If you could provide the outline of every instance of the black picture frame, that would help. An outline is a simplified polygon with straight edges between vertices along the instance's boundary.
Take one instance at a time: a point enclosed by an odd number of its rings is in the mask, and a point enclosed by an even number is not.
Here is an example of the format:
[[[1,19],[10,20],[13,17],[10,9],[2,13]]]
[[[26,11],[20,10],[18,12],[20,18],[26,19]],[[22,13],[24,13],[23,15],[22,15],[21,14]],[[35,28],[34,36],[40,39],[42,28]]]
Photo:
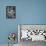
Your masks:
[[[6,6],[6,19],[15,19],[16,17],[16,6]]]

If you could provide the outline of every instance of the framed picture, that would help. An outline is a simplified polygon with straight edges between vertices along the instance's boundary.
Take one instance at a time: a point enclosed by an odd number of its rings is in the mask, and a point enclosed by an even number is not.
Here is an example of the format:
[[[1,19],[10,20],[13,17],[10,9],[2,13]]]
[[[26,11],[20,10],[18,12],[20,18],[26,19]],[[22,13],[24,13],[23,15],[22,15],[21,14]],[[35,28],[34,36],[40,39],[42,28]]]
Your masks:
[[[16,6],[6,6],[6,19],[15,19],[16,17]]]
[[[37,25],[25,24],[20,24],[19,26],[18,24],[18,29],[20,32],[20,40],[25,40],[38,41],[46,41],[46,25]],[[20,28],[20,29],[19,30],[19,28]],[[18,33],[19,33],[19,32],[18,31]]]

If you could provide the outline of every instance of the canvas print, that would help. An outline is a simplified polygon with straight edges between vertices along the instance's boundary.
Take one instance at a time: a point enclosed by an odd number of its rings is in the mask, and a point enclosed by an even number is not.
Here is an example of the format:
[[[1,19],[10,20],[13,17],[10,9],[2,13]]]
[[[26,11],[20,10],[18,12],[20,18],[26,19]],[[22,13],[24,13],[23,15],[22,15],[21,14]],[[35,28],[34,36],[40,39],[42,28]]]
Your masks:
[[[16,18],[16,6],[6,6],[6,18],[8,19],[12,19]]]

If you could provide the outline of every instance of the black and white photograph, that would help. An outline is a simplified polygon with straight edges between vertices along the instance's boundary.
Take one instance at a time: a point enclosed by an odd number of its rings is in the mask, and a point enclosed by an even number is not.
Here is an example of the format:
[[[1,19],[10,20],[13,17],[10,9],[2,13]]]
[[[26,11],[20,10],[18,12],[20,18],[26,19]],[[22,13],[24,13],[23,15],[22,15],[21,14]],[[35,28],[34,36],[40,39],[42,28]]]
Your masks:
[[[42,46],[44,42],[45,45],[46,41],[46,25],[37,25],[25,24],[21,24],[19,25],[18,26],[18,30],[19,36],[18,34],[20,45],[21,46],[35,46],[33,45],[37,46],[40,46],[41,45]],[[41,43],[42,44],[40,44],[40,43]]]
[[[15,19],[16,17],[16,6],[6,6],[6,19]]]

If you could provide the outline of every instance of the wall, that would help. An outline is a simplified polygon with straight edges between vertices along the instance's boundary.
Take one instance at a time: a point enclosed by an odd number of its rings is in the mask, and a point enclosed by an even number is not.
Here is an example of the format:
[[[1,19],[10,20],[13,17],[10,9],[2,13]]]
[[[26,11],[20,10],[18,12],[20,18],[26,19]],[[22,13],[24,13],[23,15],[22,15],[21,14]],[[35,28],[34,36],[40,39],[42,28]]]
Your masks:
[[[17,29],[17,24],[46,24],[46,0],[0,0],[0,44],[3,43],[8,43],[8,41],[7,37],[9,33],[9,32],[13,31],[11,32],[18,32]],[[6,19],[6,6],[10,6],[8,5],[15,5],[16,7],[16,19]]]

